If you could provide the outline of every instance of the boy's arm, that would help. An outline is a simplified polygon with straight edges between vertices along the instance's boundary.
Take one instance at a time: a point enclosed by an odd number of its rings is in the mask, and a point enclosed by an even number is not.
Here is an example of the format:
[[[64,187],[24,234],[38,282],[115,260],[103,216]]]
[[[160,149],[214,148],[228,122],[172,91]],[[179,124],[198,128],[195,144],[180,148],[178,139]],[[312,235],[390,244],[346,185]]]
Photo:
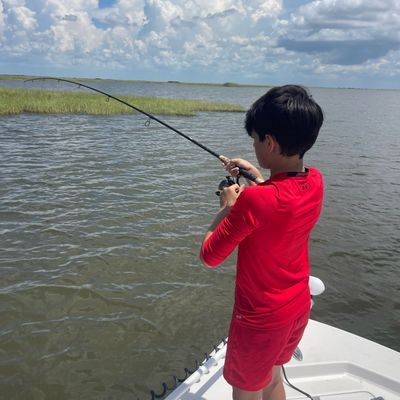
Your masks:
[[[231,208],[230,206],[225,206],[227,207],[223,207],[219,210],[210,226],[204,237],[203,242],[207,240],[208,239],[219,224],[228,214]]]
[[[204,237],[203,240],[203,245],[207,240],[212,234],[219,224],[228,214],[231,208],[230,206],[226,206],[221,208],[215,217]],[[203,257],[202,252],[200,252],[200,259],[204,266],[208,267],[209,266],[205,261]]]
[[[237,176],[239,173],[239,167],[240,167],[252,174],[256,176],[257,178],[256,182],[251,181],[247,179],[246,180],[248,184],[248,185],[252,186],[264,182],[264,179],[260,171],[253,165],[249,162],[243,159],[237,158],[236,159],[232,159],[226,164],[226,168],[232,176]]]
[[[224,243],[220,243],[217,245],[219,252],[221,251],[225,254],[224,258],[235,248],[238,242],[238,238],[234,236],[240,235],[240,232],[232,226],[230,227],[234,229],[235,235],[230,234],[225,229],[223,235],[224,238],[221,237],[221,230],[219,226],[223,220],[227,217],[239,196],[241,192],[245,189],[244,185],[240,186],[236,184],[229,187],[224,188],[220,196],[220,204],[221,208],[215,217],[204,237],[200,254],[200,259],[205,266],[215,266],[221,262],[222,260],[217,263],[210,261],[209,252],[207,257],[209,261],[207,262],[203,256],[204,246],[207,241],[208,250],[210,250],[209,246],[210,242],[208,241],[213,234],[215,230],[219,229],[217,237],[220,239],[216,239],[214,235],[212,240],[218,242],[221,238]]]

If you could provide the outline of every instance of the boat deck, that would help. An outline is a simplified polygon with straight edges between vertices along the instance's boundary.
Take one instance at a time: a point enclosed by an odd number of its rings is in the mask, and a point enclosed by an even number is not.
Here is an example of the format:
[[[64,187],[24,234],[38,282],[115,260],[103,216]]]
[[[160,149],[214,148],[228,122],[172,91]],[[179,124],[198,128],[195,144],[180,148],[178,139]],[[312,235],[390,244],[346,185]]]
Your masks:
[[[285,367],[286,374],[291,384],[310,394],[316,400],[400,400],[400,353],[363,338],[318,322],[311,320],[299,346],[303,355],[303,361],[293,359]],[[179,387],[167,397],[167,400],[231,400],[231,388],[224,379],[222,375],[226,347],[221,343],[219,352],[212,353],[212,357]],[[285,388],[288,400],[307,399],[308,397],[293,389],[285,381]]]

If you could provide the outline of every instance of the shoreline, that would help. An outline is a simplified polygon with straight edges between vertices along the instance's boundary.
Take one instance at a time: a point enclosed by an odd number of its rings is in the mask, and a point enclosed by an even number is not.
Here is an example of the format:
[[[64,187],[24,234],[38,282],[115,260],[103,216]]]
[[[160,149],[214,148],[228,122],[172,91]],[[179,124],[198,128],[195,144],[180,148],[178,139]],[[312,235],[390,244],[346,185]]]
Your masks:
[[[218,83],[196,82],[190,82],[174,80],[159,81],[157,80],[138,80],[103,78],[63,77],[59,76],[46,76],[48,77],[66,79],[72,80],[78,82],[97,82],[133,83],[131,84],[140,83],[170,84],[181,85],[201,86],[222,87],[247,88],[271,88],[285,83],[278,83],[273,85],[265,84],[245,84],[233,82]],[[314,86],[306,84],[302,85],[310,89],[314,88],[317,89],[363,90],[382,91],[399,91],[400,89],[392,88],[369,88],[361,87],[331,86]],[[29,80],[27,79],[47,77],[43,75],[38,75],[0,74],[0,81],[5,80]]]
[[[148,80],[132,80],[100,78],[91,78],[69,77],[62,77],[56,76],[52,78],[56,78],[67,79],[79,82],[109,82],[132,83],[148,83],[188,85],[199,86],[233,87],[243,88],[252,87],[273,87],[273,85],[253,84],[242,84],[234,82],[217,83],[195,82],[189,82],[173,80],[162,81]],[[0,74],[0,80],[28,80],[28,79],[44,77],[45,76],[25,75]]]

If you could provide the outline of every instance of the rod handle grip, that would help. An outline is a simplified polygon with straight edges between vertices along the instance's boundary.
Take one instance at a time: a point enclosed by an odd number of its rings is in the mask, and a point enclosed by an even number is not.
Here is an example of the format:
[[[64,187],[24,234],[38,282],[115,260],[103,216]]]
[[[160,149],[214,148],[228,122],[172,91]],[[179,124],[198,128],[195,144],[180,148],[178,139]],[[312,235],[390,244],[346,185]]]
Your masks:
[[[239,170],[239,175],[243,176],[243,177],[256,183],[257,183],[257,177],[251,173],[241,167],[238,166]],[[218,157],[225,165],[230,161],[229,158],[226,157],[222,155],[219,155]]]
[[[250,180],[256,183],[257,183],[257,177],[251,173],[244,169],[240,167],[239,168],[239,174],[245,178]]]

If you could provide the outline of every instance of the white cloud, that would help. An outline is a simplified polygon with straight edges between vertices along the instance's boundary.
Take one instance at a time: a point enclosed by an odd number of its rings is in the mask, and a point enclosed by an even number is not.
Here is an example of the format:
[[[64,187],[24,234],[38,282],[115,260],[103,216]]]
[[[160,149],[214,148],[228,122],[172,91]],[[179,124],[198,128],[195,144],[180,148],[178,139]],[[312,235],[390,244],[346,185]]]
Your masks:
[[[378,59],[373,59],[365,61],[364,63],[351,65],[325,64],[318,62],[315,63],[315,73],[322,75],[329,74],[335,74],[336,76],[345,75],[357,75],[362,74],[369,75],[372,77],[384,76],[391,77],[395,77],[400,75],[400,51],[396,51],[390,50],[387,55]]]
[[[24,6],[20,6],[14,8],[9,11],[8,15],[14,17],[16,22],[19,26],[21,28],[27,31],[30,31],[36,28],[37,25],[35,17],[35,12],[32,11],[28,8]]]
[[[17,59],[24,61],[36,59],[39,66],[44,59],[49,66],[68,69],[71,64],[96,68],[110,76],[113,69],[131,71],[139,68],[146,73],[150,71],[163,71],[165,80],[191,70],[195,81],[201,72],[212,79],[237,80],[255,79],[268,83],[271,77],[282,80],[286,77],[345,76],[364,74],[394,76],[399,75],[400,21],[400,0],[314,0],[297,8],[288,17],[282,0],[118,0],[109,8],[99,8],[98,0],[1,0],[0,5],[0,62],[3,66],[9,60],[10,65]]]
[[[282,9],[282,3],[277,1],[262,1],[262,0],[255,3],[251,10],[251,15],[253,20],[257,21],[260,19],[271,16],[277,15]]]
[[[3,38],[3,34],[5,27],[5,17],[3,11],[4,11],[3,6],[3,4],[0,0],[0,42],[1,42]]]
[[[282,7],[281,0],[184,0],[119,0],[111,7],[99,9],[97,0],[5,0],[7,6],[5,20],[9,33],[6,38],[8,46],[3,48],[11,50],[13,46],[18,45],[18,54],[21,55],[31,47],[51,61],[61,60],[62,56],[78,58],[83,58],[86,54],[89,65],[95,58],[99,63],[108,63],[115,56],[123,65],[123,59],[140,61],[145,65],[157,64],[179,69],[188,67],[193,64],[202,67],[227,62],[231,54],[237,61],[249,34],[269,31],[272,25],[271,18],[276,18]],[[242,49],[237,49],[237,41],[242,38]],[[18,40],[12,32],[19,31]],[[256,25],[263,22],[262,28]],[[218,65],[221,70],[226,66]]]
[[[92,16],[105,23],[111,26],[136,26],[138,31],[148,22],[144,10],[145,4],[144,0],[119,0],[116,4],[109,8],[97,9],[93,11]]]
[[[302,6],[292,14],[286,26],[286,33],[280,42],[285,48],[296,51],[317,54],[328,63],[343,65],[359,64],[371,59],[379,58],[385,55],[390,51],[400,48],[400,2],[396,0],[317,0]]]
[[[25,5],[25,0],[2,0],[3,5],[4,3],[4,8],[7,8],[20,7]]]
[[[32,5],[40,5],[43,13],[48,15],[55,19],[61,18],[66,15],[71,14],[82,12],[88,13],[94,11],[98,6],[98,0],[64,0],[66,1],[58,0],[28,0],[28,3]]]
[[[63,52],[75,51],[78,53],[89,53],[96,49],[101,45],[103,34],[104,33],[100,31],[92,24],[90,19],[86,13],[83,13],[76,15],[76,20],[71,21],[63,19],[54,24],[50,29],[52,40],[49,51],[50,50],[56,53]]]
[[[35,12],[28,8],[25,4],[25,0],[3,0],[1,4],[0,3],[1,19],[0,26],[4,28],[9,26],[6,26],[6,21],[10,23],[9,28],[14,31],[19,30],[30,31],[34,30],[37,26],[35,15]]]

